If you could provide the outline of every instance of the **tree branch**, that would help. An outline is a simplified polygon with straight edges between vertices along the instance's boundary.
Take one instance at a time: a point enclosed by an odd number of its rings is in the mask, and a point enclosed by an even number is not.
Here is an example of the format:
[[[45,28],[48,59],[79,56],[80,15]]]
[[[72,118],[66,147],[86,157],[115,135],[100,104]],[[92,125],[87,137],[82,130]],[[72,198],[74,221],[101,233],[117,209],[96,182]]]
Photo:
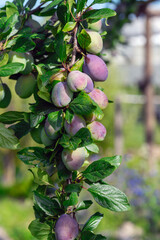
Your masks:
[[[77,37],[78,25],[78,23],[74,29],[74,31],[73,35],[74,33],[73,38],[73,49],[71,63],[70,61],[69,67],[72,67],[74,64],[76,60],[76,55],[78,46],[77,45]]]

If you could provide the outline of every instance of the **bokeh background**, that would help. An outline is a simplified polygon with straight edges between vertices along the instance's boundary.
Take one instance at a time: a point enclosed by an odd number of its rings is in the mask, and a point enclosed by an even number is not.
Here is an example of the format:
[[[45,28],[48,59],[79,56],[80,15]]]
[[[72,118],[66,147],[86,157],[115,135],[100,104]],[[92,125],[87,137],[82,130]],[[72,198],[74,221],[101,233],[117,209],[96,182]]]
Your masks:
[[[159,163],[160,157],[160,50],[160,1],[152,0],[145,1],[127,0],[111,0],[110,3],[103,4],[95,6],[95,8],[110,7],[117,11],[117,16],[108,20],[109,27],[103,24],[103,31],[107,31],[102,56],[108,65],[109,71],[109,77],[107,81],[101,84],[109,99],[114,102],[109,104],[105,112],[105,116],[102,122],[107,127],[107,136],[104,142],[99,145],[101,151],[99,155],[92,155],[91,160],[93,161],[101,157],[120,154],[124,157],[121,165],[112,176],[108,177],[107,181],[126,193],[132,206],[131,211],[123,213],[113,213],[100,207],[96,203],[89,212],[78,216],[82,224],[93,212],[98,211],[104,213],[104,218],[96,232],[101,232],[111,240],[160,240],[160,167]],[[32,190],[35,188],[31,174],[23,163],[18,160],[16,156],[16,151],[11,151],[4,149],[0,149],[0,240],[34,240],[28,229],[28,225],[34,218],[34,214],[32,208]],[[28,103],[35,102],[31,96],[27,101],[19,98],[15,93],[14,89],[15,81],[5,79],[12,91],[13,98],[11,103],[7,110],[15,110],[17,111],[28,110]],[[37,146],[28,135],[21,139],[21,146]],[[35,18],[43,25],[47,19]],[[0,0],[0,7],[4,6],[5,0]],[[81,198],[85,197],[83,192]],[[0,113],[4,113],[1,109]]]

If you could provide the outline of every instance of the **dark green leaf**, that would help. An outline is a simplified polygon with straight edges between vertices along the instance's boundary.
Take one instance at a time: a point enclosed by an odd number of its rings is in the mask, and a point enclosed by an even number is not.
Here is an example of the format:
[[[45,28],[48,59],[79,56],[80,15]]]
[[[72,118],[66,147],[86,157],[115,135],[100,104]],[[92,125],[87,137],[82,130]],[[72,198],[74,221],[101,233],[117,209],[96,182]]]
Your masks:
[[[94,0],[92,4],[91,5],[97,4],[101,4],[109,2],[111,0]]]
[[[68,24],[67,22],[62,30],[63,32],[67,32],[71,31],[75,28],[76,24],[76,22],[68,22]]]
[[[65,191],[68,193],[74,192],[78,192],[79,193],[80,192],[82,188],[82,184],[78,183],[76,184],[69,184],[65,186]]]
[[[31,113],[30,116],[30,124],[31,128],[33,128],[37,126],[39,124],[45,119],[45,116],[41,114],[37,114]]]
[[[82,29],[82,30],[78,36],[78,39],[77,37],[79,45],[84,49],[91,43],[91,39],[89,34],[87,33],[85,29]]]
[[[36,191],[34,191],[34,199],[36,203],[46,214],[46,215],[50,216],[54,216],[60,213],[61,211],[60,207],[57,201],[46,196],[41,194]]]
[[[66,208],[69,206],[73,206],[77,204],[78,202],[78,196],[76,192],[72,192],[69,197],[69,199],[64,201],[63,204]]]
[[[64,26],[67,22],[67,7],[65,5],[61,5],[59,6],[58,6],[57,10],[57,14],[58,18],[61,22],[63,25]]]
[[[0,67],[0,76],[3,77],[9,76],[17,73],[23,70],[24,68],[24,64],[20,63],[10,63],[4,66]]]
[[[74,136],[75,138],[79,138],[81,141],[80,147],[81,146],[82,147],[87,146],[87,145],[92,143],[93,142],[90,131],[86,128],[81,128]]]
[[[81,236],[81,240],[87,240],[85,239],[94,240],[106,240],[107,238],[101,235],[100,234],[96,235],[93,233],[89,231],[86,231],[82,232]]]
[[[78,0],[77,3],[77,13],[81,11],[82,11],[86,4],[87,0]]]
[[[50,179],[48,174],[40,169],[41,168],[35,168],[35,167],[31,169],[28,170],[33,174],[34,180],[34,182],[39,185],[40,185],[44,186],[42,185],[51,186],[53,185],[50,183]]]
[[[33,236],[40,240],[48,240],[48,237],[51,232],[52,231],[50,226],[46,223],[42,223],[37,219],[33,221],[32,221],[29,226],[30,227],[28,227],[30,231]]]
[[[45,7],[41,12],[42,13],[44,13],[50,11],[52,9],[61,2],[63,1],[61,0],[54,0],[54,1]]]
[[[89,208],[93,203],[91,200],[87,200],[80,202],[77,206],[76,211],[84,210]]]
[[[96,108],[96,106],[94,106],[92,101],[91,99],[86,93],[82,92],[80,93],[79,93],[78,97],[75,98],[70,104],[70,109],[75,113],[79,115],[86,115],[92,113]]]
[[[66,52],[66,45],[64,39],[64,34],[62,31],[60,32],[56,35],[55,42],[55,49],[56,53],[62,62],[66,60],[67,57]]]
[[[1,123],[0,124],[0,147],[10,149],[18,149],[19,147],[19,141],[15,135],[14,137],[14,131],[11,129],[9,129],[5,128],[5,125]]]
[[[95,161],[89,165],[85,171],[83,172],[83,176],[91,182],[96,182],[103,179],[111,174],[115,169],[115,167],[110,164],[107,160],[100,159],[100,160]]]
[[[48,162],[48,158],[45,153],[43,148],[35,147],[28,147],[23,149],[17,153],[18,158],[26,164],[29,165],[38,166],[38,164],[43,163],[44,163]]]
[[[70,177],[71,173],[65,166],[61,160],[62,159],[57,159],[57,166],[58,172],[58,176],[60,180],[66,180]]]
[[[115,166],[116,170],[120,165],[122,160],[122,156],[117,155],[115,156],[109,157],[105,157],[100,160],[105,160],[109,162],[112,166]]]
[[[71,123],[74,116],[74,113],[69,109],[67,109],[65,115],[65,120],[70,124]]]
[[[33,113],[38,114],[46,115],[50,113],[51,112],[56,111],[57,109],[54,105],[47,102],[41,99],[39,99],[36,103],[32,104],[30,104],[30,109]]]
[[[24,121],[22,121],[18,123],[9,127],[10,130],[11,128],[14,132],[16,137],[19,139],[26,135],[30,132],[31,128],[30,130],[30,124]]]
[[[48,121],[54,129],[60,129],[62,127],[63,119],[63,115],[62,117],[63,112],[61,109],[60,111],[56,111],[49,114],[48,117]]]
[[[91,10],[86,12],[83,16],[84,20],[85,19],[99,20],[103,18],[109,19],[108,18],[116,15],[116,12],[114,10],[107,8],[102,8],[104,9],[100,9],[96,10],[97,9]]]
[[[24,119],[24,112],[13,111],[9,111],[7,112],[6,112],[0,115],[0,122],[4,123],[5,124],[10,124],[14,123],[18,121],[20,121]]]
[[[86,148],[87,150],[94,153],[98,153],[99,151],[99,150],[98,146],[94,143],[87,145]]]
[[[23,37],[19,37],[16,42],[17,43],[13,46],[12,50],[18,52],[26,52],[30,51],[34,49],[36,45],[32,39],[27,37],[21,36]]]
[[[34,7],[37,1],[38,0],[28,0],[27,4],[26,2],[26,7],[27,7],[31,9]]]
[[[64,148],[66,148],[72,150],[76,150],[81,142],[81,139],[77,137],[72,137],[68,135],[64,134],[63,134],[59,142],[60,145]]]
[[[102,214],[98,212],[96,213],[89,218],[88,220],[85,224],[82,230],[82,232],[85,231],[91,231],[95,230],[98,226],[100,222],[103,218],[103,214]]]
[[[118,189],[114,187],[107,184],[103,184],[98,183],[94,184],[87,190],[91,193],[95,200],[99,205],[112,211],[118,212],[121,211],[128,211],[130,208],[130,206],[127,198],[125,194]]]

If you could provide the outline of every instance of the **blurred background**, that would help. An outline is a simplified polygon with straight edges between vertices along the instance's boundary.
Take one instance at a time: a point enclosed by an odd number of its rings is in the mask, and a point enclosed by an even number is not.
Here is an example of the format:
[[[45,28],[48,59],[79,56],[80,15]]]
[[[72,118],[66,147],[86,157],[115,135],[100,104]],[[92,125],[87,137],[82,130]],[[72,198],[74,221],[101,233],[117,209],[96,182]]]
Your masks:
[[[102,122],[107,128],[107,136],[104,142],[99,144],[100,150],[100,155],[91,155],[91,161],[97,160],[101,157],[119,154],[123,156],[122,164],[116,172],[107,178],[107,182],[112,184],[126,193],[132,206],[131,211],[122,213],[113,213],[100,207],[95,203],[88,213],[82,213],[79,217],[82,223],[91,215],[96,211],[104,212],[104,218],[99,226],[97,230],[112,240],[160,240],[160,167],[159,163],[160,157],[160,49],[160,1],[152,0],[145,1],[127,0],[111,0],[110,3],[103,4],[95,6],[95,8],[106,7],[111,7],[117,11],[117,16],[108,20],[109,27],[103,24],[103,31],[108,31],[104,41],[104,48],[102,55],[108,66],[109,70],[109,77],[107,81],[101,84],[109,99],[114,102],[109,104],[105,112],[105,116]],[[0,148],[0,240],[34,240],[28,229],[28,225],[34,218],[34,214],[32,208],[32,191],[34,188],[33,178],[25,165],[16,158],[16,151],[11,151]],[[27,100],[22,100],[15,94],[14,89],[15,81],[5,79],[12,90],[13,99],[7,110],[15,110],[17,111],[28,110],[28,103],[35,102],[32,97]],[[31,137],[27,135],[21,141],[21,147],[38,145],[32,141]],[[0,0],[0,7],[4,6],[5,0]],[[37,20],[43,25],[45,20],[41,18]],[[84,193],[82,193],[81,198],[85,198]],[[0,109],[0,113],[5,112]]]

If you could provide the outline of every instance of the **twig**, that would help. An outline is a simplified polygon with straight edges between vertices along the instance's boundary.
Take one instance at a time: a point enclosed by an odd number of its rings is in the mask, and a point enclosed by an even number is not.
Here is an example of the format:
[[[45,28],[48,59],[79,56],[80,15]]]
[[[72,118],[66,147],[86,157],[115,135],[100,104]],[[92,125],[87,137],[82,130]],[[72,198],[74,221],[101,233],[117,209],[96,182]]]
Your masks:
[[[27,15],[28,15],[28,17],[33,14],[41,8],[41,6],[42,6],[46,3],[44,2],[42,3],[36,8],[30,11],[29,11]]]
[[[71,63],[70,61],[69,67],[72,67],[74,64],[76,60],[76,55],[78,46],[77,45],[77,36],[78,26],[77,24],[75,28],[74,28],[73,43],[73,49]]]

